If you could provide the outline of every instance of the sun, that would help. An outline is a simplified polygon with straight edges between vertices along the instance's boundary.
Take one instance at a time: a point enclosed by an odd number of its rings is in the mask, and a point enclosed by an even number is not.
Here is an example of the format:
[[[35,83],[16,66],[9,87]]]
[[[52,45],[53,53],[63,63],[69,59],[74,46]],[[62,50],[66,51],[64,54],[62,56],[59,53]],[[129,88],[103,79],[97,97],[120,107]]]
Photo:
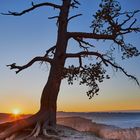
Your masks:
[[[18,116],[20,113],[21,112],[20,109],[16,108],[14,110],[13,108],[12,114],[16,116]]]

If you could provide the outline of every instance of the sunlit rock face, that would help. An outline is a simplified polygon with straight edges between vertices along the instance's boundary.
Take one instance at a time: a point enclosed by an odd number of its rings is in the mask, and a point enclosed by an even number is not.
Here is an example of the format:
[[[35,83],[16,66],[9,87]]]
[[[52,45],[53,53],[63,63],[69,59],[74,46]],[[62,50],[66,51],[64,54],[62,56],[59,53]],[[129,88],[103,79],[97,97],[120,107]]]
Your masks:
[[[116,140],[116,139],[123,140],[140,140],[140,128],[126,129],[122,129],[118,128],[117,130],[116,128],[114,129],[109,127],[105,129],[101,129],[98,135],[103,138],[107,139]]]
[[[71,127],[80,131],[88,131],[92,132],[99,137],[104,139],[113,140],[140,140],[140,128],[136,128],[122,129],[121,128],[109,125],[95,123],[91,122],[91,120],[86,119],[78,117],[65,117],[67,118],[59,119],[58,118],[58,123]]]

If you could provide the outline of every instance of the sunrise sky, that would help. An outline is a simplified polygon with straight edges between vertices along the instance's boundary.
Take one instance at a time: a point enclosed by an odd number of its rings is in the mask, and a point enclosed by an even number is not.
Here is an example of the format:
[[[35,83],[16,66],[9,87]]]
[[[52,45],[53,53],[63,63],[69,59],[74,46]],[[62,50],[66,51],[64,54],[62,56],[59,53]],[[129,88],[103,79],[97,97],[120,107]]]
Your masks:
[[[0,15],[0,112],[11,112],[15,109],[17,109],[22,113],[35,113],[39,108],[39,102],[42,90],[44,86],[47,81],[49,66],[45,65],[42,66],[38,63],[16,75],[14,71],[11,71],[5,66],[14,62],[20,65],[27,63],[31,59],[37,55],[43,55],[48,48],[55,44],[56,38],[56,19],[48,20],[48,17],[57,15],[57,10],[54,11],[52,8],[48,8],[44,7],[36,10],[20,17],[4,16]],[[133,110],[140,110],[140,88],[131,80],[126,77],[121,73],[117,72],[117,73],[110,69],[109,72],[111,76],[111,80],[107,80],[100,85],[100,90],[99,95],[89,101],[88,97],[86,95],[87,88],[83,86],[81,87],[76,83],[72,86],[68,86],[65,80],[62,83],[61,88],[58,99],[58,111],[87,111],[85,112],[94,111],[110,111]],[[70,22],[69,31],[92,31],[89,27],[91,24],[92,16],[97,9],[100,2],[100,0],[80,0],[82,5],[79,9],[75,9],[72,13],[73,16],[76,13],[82,13],[83,17],[79,17]],[[29,0],[1,0],[0,7],[0,12],[7,12],[8,10],[15,11],[19,11],[24,9],[30,7],[31,1]],[[121,66],[125,67],[129,73],[135,75],[140,82],[140,57],[128,60],[120,61],[119,58],[117,59]],[[140,9],[140,0],[120,0],[122,5],[122,10],[126,9],[131,10]],[[140,49],[140,34],[135,34],[127,37],[127,42],[132,43]],[[96,42],[97,46],[108,47],[109,43],[103,42]],[[137,16],[139,25],[140,27],[140,12]],[[42,2],[46,0],[34,0],[34,2]],[[119,53],[119,49],[116,54],[116,58]],[[48,0],[54,2],[54,0]],[[70,61],[71,64],[74,61]]]

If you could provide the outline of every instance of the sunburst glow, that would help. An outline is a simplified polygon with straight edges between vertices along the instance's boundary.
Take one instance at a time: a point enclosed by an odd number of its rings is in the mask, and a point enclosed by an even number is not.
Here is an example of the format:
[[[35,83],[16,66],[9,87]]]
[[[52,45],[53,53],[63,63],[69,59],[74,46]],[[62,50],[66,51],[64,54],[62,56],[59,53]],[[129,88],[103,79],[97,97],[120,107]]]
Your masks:
[[[19,115],[21,113],[20,109],[16,108],[14,110],[13,108],[12,114],[17,115]]]

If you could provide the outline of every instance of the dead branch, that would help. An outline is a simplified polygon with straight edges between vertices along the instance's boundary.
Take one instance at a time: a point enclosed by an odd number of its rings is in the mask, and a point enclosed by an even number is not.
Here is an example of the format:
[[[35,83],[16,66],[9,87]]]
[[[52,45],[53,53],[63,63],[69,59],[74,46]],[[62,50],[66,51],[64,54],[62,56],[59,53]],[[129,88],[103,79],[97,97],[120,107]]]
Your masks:
[[[76,40],[79,44],[79,46],[85,50],[86,51],[88,51],[88,47],[85,47],[87,46],[92,47],[96,47],[95,46],[86,41],[83,40],[83,38],[76,37],[72,39]],[[85,46],[85,45],[86,45],[86,46]]]
[[[116,36],[112,34],[113,35],[103,34],[90,33],[82,32],[68,32],[69,39],[70,38],[82,38],[95,39],[101,39],[105,40],[103,39],[112,40],[116,38]]]
[[[48,57],[49,52],[50,53],[53,53],[54,55],[54,51],[56,48],[56,46],[54,46],[50,48],[46,51],[46,53],[44,57]]]
[[[55,52],[56,46],[53,46],[47,50],[44,56],[46,58],[52,58]],[[40,64],[42,65],[44,61],[41,61]]]
[[[73,0],[75,4],[80,5],[81,5],[78,0]]]
[[[73,8],[77,8],[79,7],[75,5],[82,5],[77,1],[79,0],[73,0],[72,4],[71,2],[71,7]]]
[[[120,66],[114,63],[113,63],[110,61],[106,59],[104,60],[114,68],[117,70],[120,70],[122,72],[128,77],[134,80],[135,82],[136,80],[137,85],[140,86],[140,84],[138,80],[135,76],[129,74],[124,70],[125,69]]]
[[[82,16],[82,14],[79,14],[72,16],[67,20],[69,21],[74,18],[80,16]]]
[[[138,27],[134,28],[136,27],[133,28],[131,27],[133,23],[134,24],[134,21],[130,26],[130,27],[123,29],[121,29],[122,33],[121,31],[119,35],[122,35],[127,34],[133,32],[140,32],[140,28]]]
[[[60,17],[58,16],[54,16],[52,17],[48,17],[48,19],[58,19]]]
[[[140,12],[140,10],[136,10],[132,12],[125,12],[124,14],[126,15],[127,19],[126,19],[119,25],[122,26],[128,22],[128,20],[129,22],[131,18],[132,19],[135,15],[136,13]]]
[[[89,56],[96,56],[96,57],[101,59],[106,66],[108,66],[108,64],[106,62],[104,56],[103,58],[104,54],[101,54],[97,52],[81,51],[83,52],[75,53],[68,53],[66,54],[66,58],[77,58]],[[81,61],[81,60],[80,59],[80,61]]]
[[[22,66],[17,66],[16,63],[14,63],[6,66],[9,67],[11,68],[9,69],[18,69],[14,72],[16,72],[16,74],[23,70],[24,69],[28,68],[29,67],[36,62],[39,61],[49,62],[51,64],[52,63],[52,59],[45,57],[38,56],[38,57],[33,58],[31,61],[26,64]]]
[[[14,12],[8,11],[8,13],[0,13],[3,15],[7,15],[20,16],[34,10],[35,9],[40,7],[47,6],[52,7],[57,9],[61,9],[61,7],[62,6],[58,5],[52,3],[47,2],[43,3],[37,4],[32,3],[32,7],[28,8],[29,9],[23,10],[24,11],[17,13],[19,12]]]
[[[81,68],[82,66],[82,57],[79,56],[79,64]]]
[[[83,48],[85,51],[88,51],[88,47],[84,46],[84,45],[87,45],[85,42],[83,43],[83,40],[78,38],[74,38],[74,40],[76,40],[78,42],[80,48]],[[83,45],[83,44],[85,44]]]

